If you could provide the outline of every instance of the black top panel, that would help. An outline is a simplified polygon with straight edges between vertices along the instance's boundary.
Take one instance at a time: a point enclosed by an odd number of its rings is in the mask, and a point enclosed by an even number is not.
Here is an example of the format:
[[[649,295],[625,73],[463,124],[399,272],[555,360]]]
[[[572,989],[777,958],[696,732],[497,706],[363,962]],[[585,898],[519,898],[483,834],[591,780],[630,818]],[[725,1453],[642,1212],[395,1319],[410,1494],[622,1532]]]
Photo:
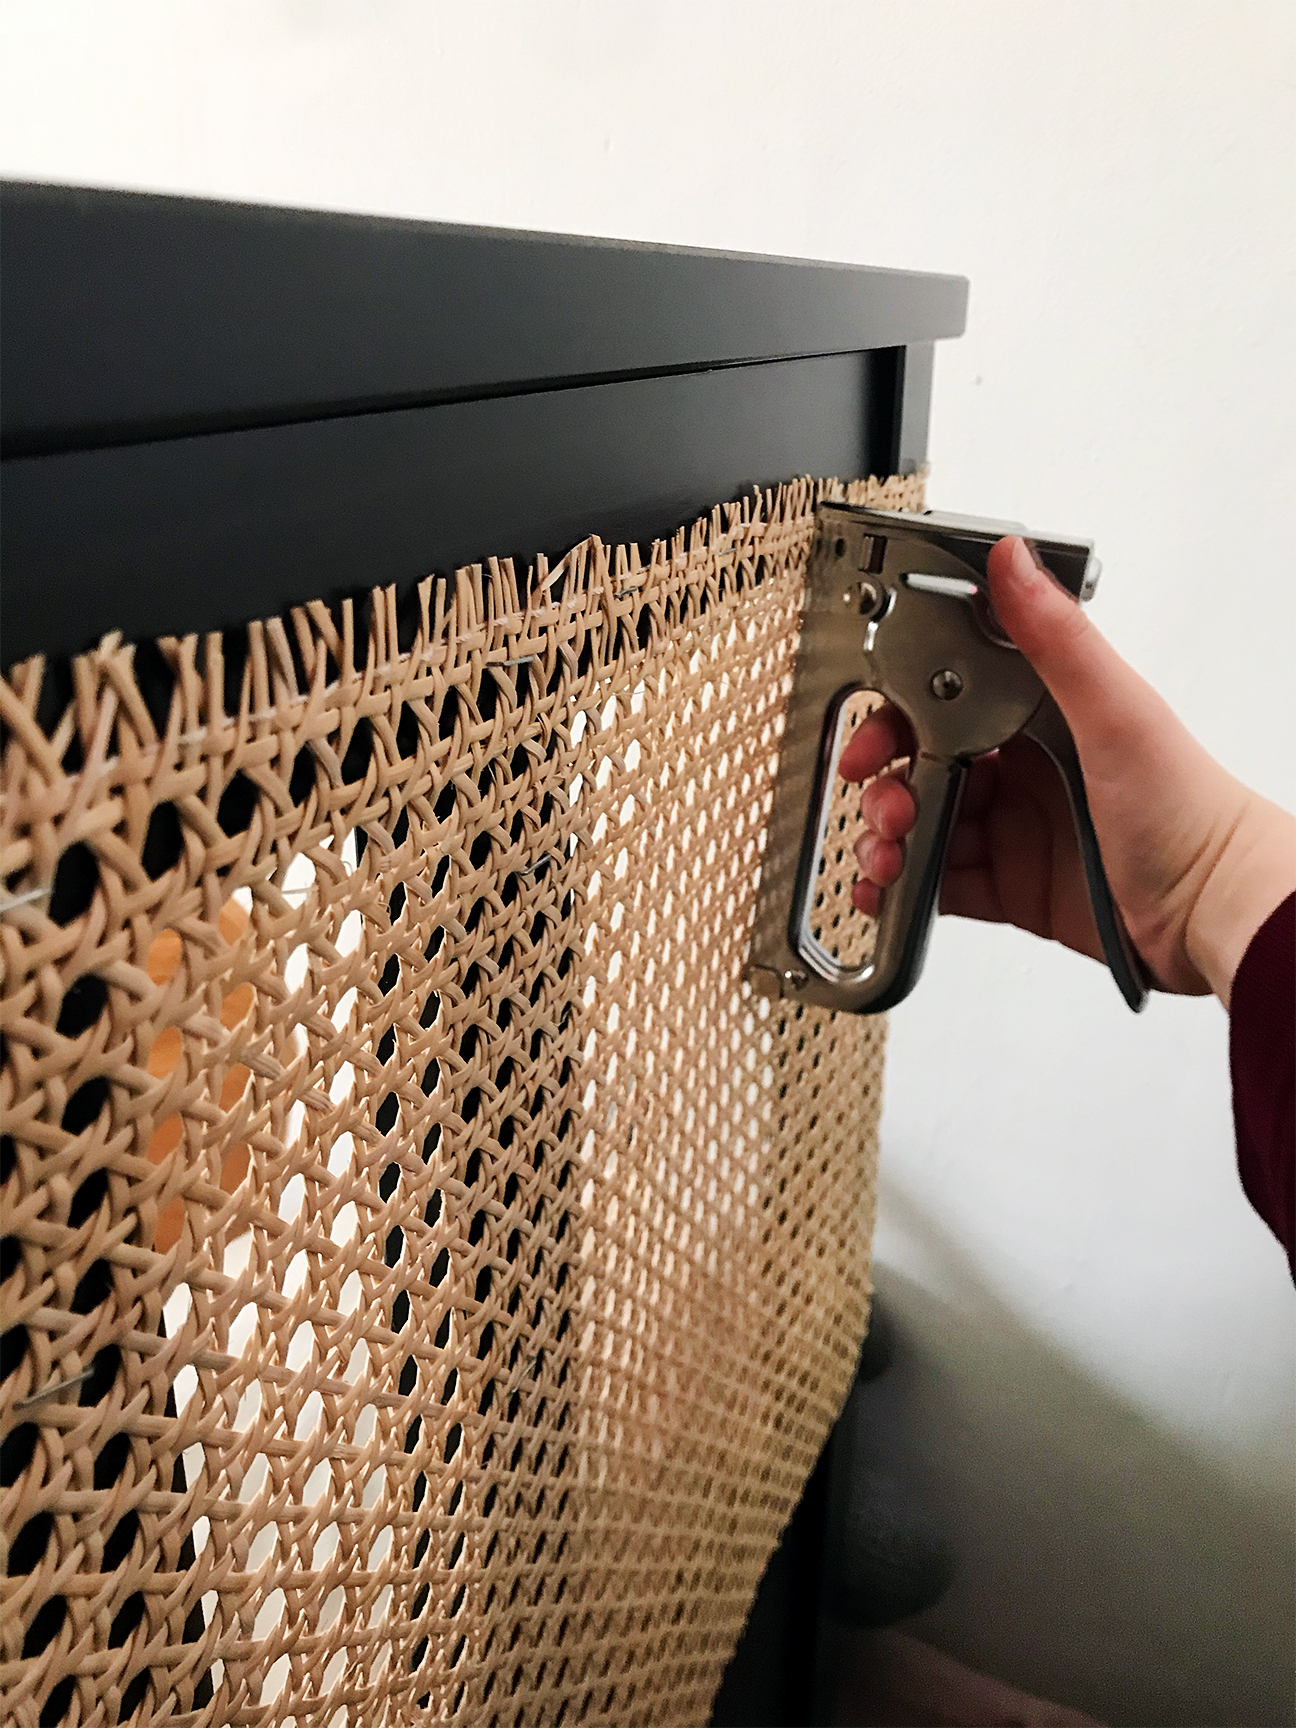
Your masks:
[[[420,406],[764,361],[906,346],[957,335],[964,328],[967,288],[963,278],[560,236],[292,210],[165,196],[14,183],[2,188],[3,291],[0,295],[0,410],[5,455],[34,455],[401,407]]]

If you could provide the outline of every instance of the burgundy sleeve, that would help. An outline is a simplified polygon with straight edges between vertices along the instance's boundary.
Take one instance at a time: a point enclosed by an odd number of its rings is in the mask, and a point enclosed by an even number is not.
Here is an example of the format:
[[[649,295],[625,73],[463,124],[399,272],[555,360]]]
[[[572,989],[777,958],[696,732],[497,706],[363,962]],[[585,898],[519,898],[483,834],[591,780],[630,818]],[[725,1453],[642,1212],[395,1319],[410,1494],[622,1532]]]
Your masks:
[[[1231,993],[1230,1058],[1238,1164],[1243,1188],[1255,1208],[1284,1246],[1296,1281],[1296,892],[1281,903],[1255,934],[1238,968]]]

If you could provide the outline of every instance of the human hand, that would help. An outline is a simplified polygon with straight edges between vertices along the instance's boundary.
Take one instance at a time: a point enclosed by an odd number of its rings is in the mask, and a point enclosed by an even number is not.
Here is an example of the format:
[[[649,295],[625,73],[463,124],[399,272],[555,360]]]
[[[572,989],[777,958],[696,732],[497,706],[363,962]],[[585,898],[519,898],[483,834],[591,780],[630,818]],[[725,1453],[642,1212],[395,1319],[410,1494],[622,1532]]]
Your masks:
[[[999,620],[1051,691],[1075,738],[1106,873],[1132,941],[1162,988],[1183,994],[1215,992],[1227,1007],[1234,974],[1253,933],[1296,884],[1296,819],[1236,780],[1199,745],[1160,696],[1122,660],[1070,595],[1037,565],[1023,541],[1014,537],[998,542],[987,562],[991,596]],[[941,899],[942,912],[1016,925],[1098,959],[1102,955],[1065,793],[1056,769],[1031,742],[1020,737],[972,765],[948,855]],[[908,724],[896,708],[886,704],[863,722],[841,754],[839,770],[848,781],[867,781],[859,805],[868,833],[855,844],[860,875],[851,894],[856,907],[871,915],[903,867],[904,842],[916,818],[916,803],[902,773],[887,769],[914,747]]]

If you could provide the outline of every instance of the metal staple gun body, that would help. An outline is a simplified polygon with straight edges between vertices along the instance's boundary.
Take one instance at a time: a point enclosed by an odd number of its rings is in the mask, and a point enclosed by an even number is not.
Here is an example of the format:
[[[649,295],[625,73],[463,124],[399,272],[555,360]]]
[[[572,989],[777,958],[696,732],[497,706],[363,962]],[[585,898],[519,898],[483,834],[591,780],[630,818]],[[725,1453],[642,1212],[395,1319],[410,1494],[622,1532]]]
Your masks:
[[[1066,788],[1103,953],[1126,1003],[1137,1012],[1146,1001],[1146,977],[1111,894],[1090,814],[1076,748],[1065,719],[1028,661],[1007,639],[990,605],[985,562],[995,541],[1021,526],[931,512],[921,515],[828,504],[819,510],[809,567],[801,634],[767,835],[746,977],[759,992],[852,1012],[879,1012],[902,1000],[918,981],[936,913],[946,854],[970,762],[1022,734],[1034,740],[1055,764]],[[823,865],[837,761],[847,730],[850,698],[873,691],[896,706],[910,722],[916,744],[908,778],[918,806],[901,876],[882,896],[872,953],[858,963],[843,959],[815,934],[815,899]],[[1052,574],[1082,602],[1092,596],[1099,570],[1090,542],[1031,536],[1030,543]]]

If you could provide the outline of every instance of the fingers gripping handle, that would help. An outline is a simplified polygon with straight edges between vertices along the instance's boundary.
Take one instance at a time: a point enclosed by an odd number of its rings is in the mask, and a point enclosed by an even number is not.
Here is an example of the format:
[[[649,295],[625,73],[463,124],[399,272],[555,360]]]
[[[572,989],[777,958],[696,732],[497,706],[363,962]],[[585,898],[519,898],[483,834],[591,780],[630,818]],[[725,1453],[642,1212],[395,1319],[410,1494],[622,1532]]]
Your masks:
[[[906,843],[905,860],[901,875],[883,894],[877,919],[874,952],[868,969],[869,1009],[877,1013],[894,1005],[909,995],[921,973],[938,907],[948,845],[957,816],[967,772],[965,764],[920,754],[914,759],[909,779],[917,804],[917,821]]]
[[[920,975],[936,913],[949,841],[956,820],[967,770],[962,762],[921,754],[914,758],[909,778],[917,803],[917,821],[906,842],[905,863],[899,879],[884,891],[877,921],[872,957],[859,967],[842,966],[815,938],[809,927],[818,868],[814,855],[808,847],[793,907],[790,934],[792,949],[813,975],[807,995],[824,1005],[854,1012],[880,1012],[897,1004],[911,992]]]
[[[856,1012],[880,1012],[901,1002],[918,983],[937,910],[949,843],[958,812],[967,770],[966,763],[919,753],[913,760],[909,781],[917,803],[916,823],[907,840],[903,873],[882,893],[871,960],[864,967],[843,968],[816,940],[808,928],[817,862],[811,857],[799,884],[790,934],[794,951],[813,973],[812,998],[828,1006]],[[1088,804],[1083,775],[1073,737],[1053,698],[1046,693],[1022,731],[1044,750],[1061,775],[1067,795],[1104,958],[1126,1004],[1137,1013],[1147,1003],[1148,974],[1131,941],[1110,888]]]
[[[1149,981],[1147,970],[1133,945],[1111,891],[1087,799],[1082,769],[1074,740],[1065,719],[1051,696],[1046,693],[1023,731],[1041,747],[1056,766],[1065,785],[1103,955],[1124,1000],[1135,1013],[1141,1011],[1147,1000]]]

